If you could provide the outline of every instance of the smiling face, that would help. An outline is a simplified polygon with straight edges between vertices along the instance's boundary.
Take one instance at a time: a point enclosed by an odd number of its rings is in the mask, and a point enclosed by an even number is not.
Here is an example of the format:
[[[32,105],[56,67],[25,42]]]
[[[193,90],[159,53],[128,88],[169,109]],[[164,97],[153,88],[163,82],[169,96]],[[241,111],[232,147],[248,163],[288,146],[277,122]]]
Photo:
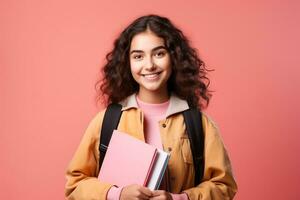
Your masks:
[[[160,99],[163,101],[168,98],[167,83],[172,71],[171,67],[171,63],[170,56],[166,48],[164,43],[164,39],[159,37],[149,30],[138,34],[133,37],[130,48],[130,66],[132,75],[135,80],[139,85],[139,91],[138,95],[141,100],[146,100],[151,98],[153,102],[153,98]]]

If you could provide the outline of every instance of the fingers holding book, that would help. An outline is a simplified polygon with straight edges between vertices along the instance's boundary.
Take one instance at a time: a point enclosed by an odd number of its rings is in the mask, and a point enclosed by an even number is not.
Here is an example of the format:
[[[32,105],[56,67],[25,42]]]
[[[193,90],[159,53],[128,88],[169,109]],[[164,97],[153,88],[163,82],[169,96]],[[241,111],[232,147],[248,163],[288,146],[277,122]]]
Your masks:
[[[135,184],[131,185],[129,185],[124,187],[121,192],[120,196],[120,200],[136,199],[139,200],[147,200],[151,198],[152,196],[152,191],[146,187],[145,187]]]
[[[151,196],[150,200],[172,200],[172,198],[171,194],[163,190],[156,190],[152,192],[152,198]]]

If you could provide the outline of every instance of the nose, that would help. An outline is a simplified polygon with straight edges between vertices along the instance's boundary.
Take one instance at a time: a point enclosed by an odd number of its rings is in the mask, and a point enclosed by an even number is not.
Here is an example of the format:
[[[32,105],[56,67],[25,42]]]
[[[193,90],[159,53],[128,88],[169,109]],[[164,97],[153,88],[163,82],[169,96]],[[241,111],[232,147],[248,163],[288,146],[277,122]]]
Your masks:
[[[152,58],[148,58],[147,60],[146,58],[144,65],[146,70],[151,71],[155,70],[156,68],[156,66]]]

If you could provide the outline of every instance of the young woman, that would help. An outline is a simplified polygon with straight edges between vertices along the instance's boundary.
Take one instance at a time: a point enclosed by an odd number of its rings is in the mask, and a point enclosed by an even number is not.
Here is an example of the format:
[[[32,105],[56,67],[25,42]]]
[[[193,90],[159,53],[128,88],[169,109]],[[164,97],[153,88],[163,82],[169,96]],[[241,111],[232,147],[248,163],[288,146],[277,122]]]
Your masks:
[[[216,126],[207,115],[202,114],[202,120],[198,122],[203,124],[205,138],[204,145],[204,152],[205,164],[203,177],[199,185],[194,185],[195,174],[193,159],[182,113],[191,107],[197,107],[201,110],[208,105],[210,97],[208,86],[207,70],[202,60],[200,60],[195,50],[189,44],[187,39],[180,30],[173,25],[168,18],[155,15],[147,15],[137,19],[126,28],[115,42],[113,50],[107,55],[107,62],[104,68],[104,78],[96,84],[99,93],[98,100],[103,99],[103,93],[107,98],[107,103],[118,103],[122,105],[122,115],[119,122],[118,129],[148,143],[171,153],[166,175],[159,190],[152,191],[140,185],[130,185],[119,188],[112,183],[105,183],[98,179],[99,169],[99,130],[101,130],[105,110],[98,113],[90,123],[74,156],[66,172],[67,181],[65,191],[67,199],[85,200],[142,199],[179,199],[186,200],[190,199],[213,200],[233,199],[237,190],[237,186],[234,179],[229,158]]]

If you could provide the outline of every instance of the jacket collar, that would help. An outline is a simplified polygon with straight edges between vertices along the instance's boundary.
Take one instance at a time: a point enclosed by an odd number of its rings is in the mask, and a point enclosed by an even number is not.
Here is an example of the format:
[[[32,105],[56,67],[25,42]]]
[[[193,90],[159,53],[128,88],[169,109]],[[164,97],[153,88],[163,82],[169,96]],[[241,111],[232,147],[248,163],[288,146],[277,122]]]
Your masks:
[[[166,114],[166,118],[174,114],[182,112],[189,109],[189,107],[187,101],[182,99],[177,96],[173,94],[171,94],[170,101]],[[136,100],[136,93],[131,95],[124,100],[119,103],[122,105],[122,111],[134,108],[138,109],[139,108]]]

